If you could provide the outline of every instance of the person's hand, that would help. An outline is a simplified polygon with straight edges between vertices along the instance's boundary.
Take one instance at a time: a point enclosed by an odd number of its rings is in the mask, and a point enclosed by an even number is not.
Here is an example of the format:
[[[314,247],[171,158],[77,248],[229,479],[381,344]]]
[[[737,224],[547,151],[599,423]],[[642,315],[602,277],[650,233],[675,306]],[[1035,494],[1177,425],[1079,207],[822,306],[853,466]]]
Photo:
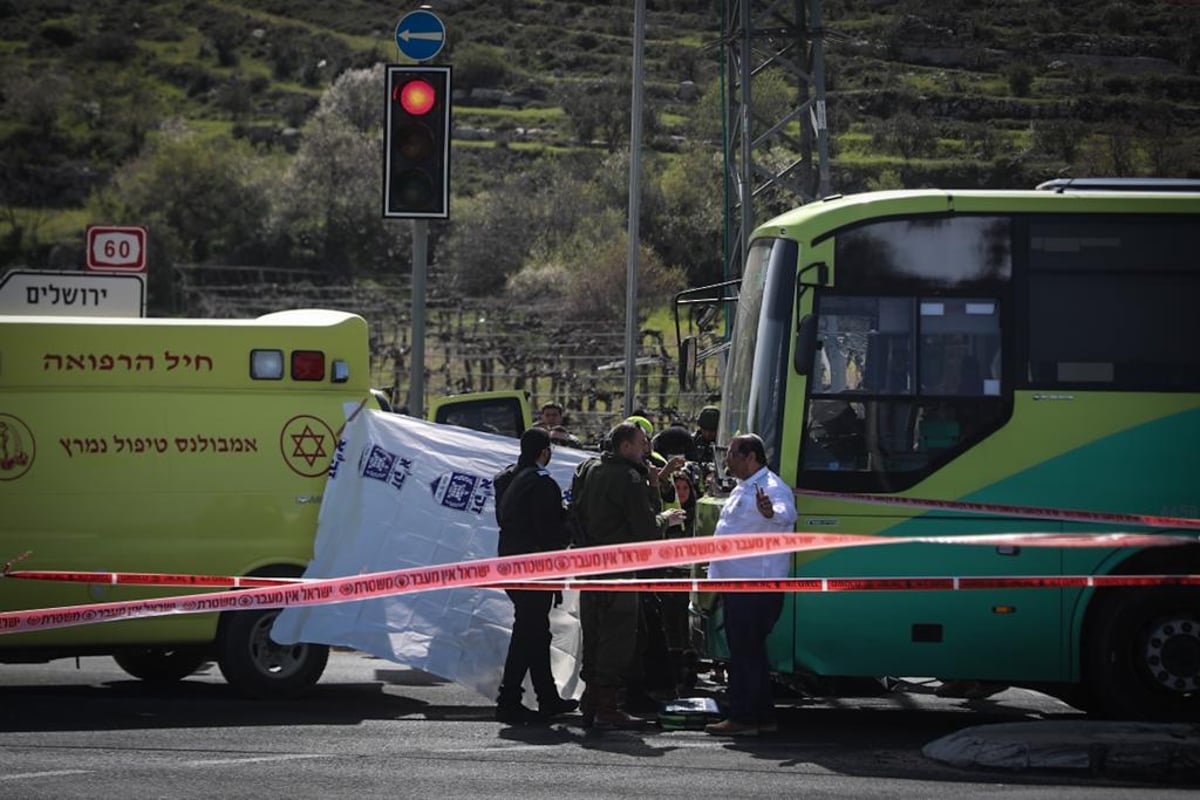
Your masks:
[[[678,508],[673,508],[667,510],[663,513],[667,523],[667,527],[681,525],[686,521],[687,515],[685,510]]]
[[[765,518],[769,519],[773,518],[775,512],[770,498],[761,486],[756,486],[756,505],[758,510]]]
[[[660,475],[661,478],[666,478],[681,470],[686,463],[686,459],[682,455],[677,455],[672,457],[662,469]]]
[[[665,465],[660,468],[655,466],[648,458],[646,464],[650,487],[659,488],[661,480],[668,480],[672,474],[682,468],[686,461],[682,456],[673,456]]]

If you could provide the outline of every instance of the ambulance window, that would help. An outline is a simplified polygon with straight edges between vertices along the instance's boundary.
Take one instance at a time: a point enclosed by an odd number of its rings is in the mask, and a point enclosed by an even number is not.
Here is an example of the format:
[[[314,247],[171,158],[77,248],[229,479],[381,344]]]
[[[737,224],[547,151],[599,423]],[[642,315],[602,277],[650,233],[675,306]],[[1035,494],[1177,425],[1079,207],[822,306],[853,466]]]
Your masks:
[[[255,349],[251,351],[250,364],[251,378],[255,380],[281,380],[284,375],[284,358],[283,351],[276,350]]]

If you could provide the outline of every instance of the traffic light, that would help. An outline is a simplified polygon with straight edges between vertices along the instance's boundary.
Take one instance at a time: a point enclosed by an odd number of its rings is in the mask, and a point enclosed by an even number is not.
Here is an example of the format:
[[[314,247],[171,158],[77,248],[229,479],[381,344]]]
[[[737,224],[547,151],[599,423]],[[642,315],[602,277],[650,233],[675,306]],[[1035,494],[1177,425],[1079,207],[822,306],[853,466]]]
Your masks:
[[[387,69],[387,107],[384,164],[384,193],[383,216],[393,218],[449,218],[449,167],[451,70],[449,66],[407,66],[389,65]]]

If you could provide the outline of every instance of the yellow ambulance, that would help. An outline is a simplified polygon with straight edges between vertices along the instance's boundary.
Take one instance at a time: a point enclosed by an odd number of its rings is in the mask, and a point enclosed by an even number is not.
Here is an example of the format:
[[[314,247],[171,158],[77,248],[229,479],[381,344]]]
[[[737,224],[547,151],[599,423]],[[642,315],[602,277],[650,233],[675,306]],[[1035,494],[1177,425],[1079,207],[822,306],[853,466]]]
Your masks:
[[[292,310],[248,320],[151,319],[0,316],[0,563],[29,552],[16,569],[272,576],[299,576],[311,557],[319,503],[348,403],[370,403],[368,327],[360,316],[329,310]],[[276,611],[249,611],[125,621],[0,636],[0,662],[33,662],[89,654],[111,654],[128,673],[149,681],[176,681],[214,659],[228,682],[243,693],[260,697],[292,696],[312,687],[324,670],[329,648],[311,644],[279,646],[268,637]],[[46,608],[176,594],[180,590],[0,579],[0,611]]]

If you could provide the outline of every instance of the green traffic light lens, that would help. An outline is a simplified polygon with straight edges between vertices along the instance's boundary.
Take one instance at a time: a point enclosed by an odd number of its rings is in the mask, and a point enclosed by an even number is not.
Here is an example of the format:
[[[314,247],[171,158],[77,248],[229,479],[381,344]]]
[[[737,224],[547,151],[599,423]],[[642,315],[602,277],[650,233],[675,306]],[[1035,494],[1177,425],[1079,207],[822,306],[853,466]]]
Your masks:
[[[434,198],[434,187],[432,181],[427,173],[417,170],[407,170],[396,175],[392,181],[391,186],[396,204],[402,208],[412,209],[431,208]]]

